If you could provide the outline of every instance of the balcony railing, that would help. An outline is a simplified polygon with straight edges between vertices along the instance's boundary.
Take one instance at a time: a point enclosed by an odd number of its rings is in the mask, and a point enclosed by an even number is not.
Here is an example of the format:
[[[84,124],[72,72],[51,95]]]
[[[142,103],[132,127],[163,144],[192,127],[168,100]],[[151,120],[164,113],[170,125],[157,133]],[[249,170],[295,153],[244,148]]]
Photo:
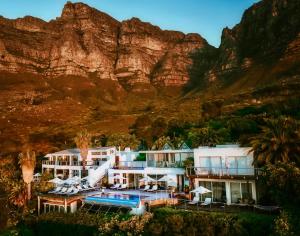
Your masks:
[[[186,174],[190,176],[217,176],[221,177],[232,176],[255,176],[258,174],[259,170],[259,169],[252,167],[244,167],[234,168],[216,167],[190,167],[186,169]]]
[[[183,163],[182,161],[180,162],[181,161],[176,162],[160,161],[149,161],[148,159],[147,163],[147,167],[164,168],[183,168],[184,166],[183,167]]]
[[[143,168],[147,167],[147,163],[144,161],[123,161],[116,163],[114,167],[112,168],[117,169],[145,169]]]
[[[82,166],[82,161],[74,161],[70,163],[69,161],[52,161],[46,160],[41,162],[43,163],[41,164],[45,165],[49,165],[66,166]],[[92,167],[96,167],[100,166],[106,162],[107,161],[87,161],[86,164],[87,167],[92,166]]]

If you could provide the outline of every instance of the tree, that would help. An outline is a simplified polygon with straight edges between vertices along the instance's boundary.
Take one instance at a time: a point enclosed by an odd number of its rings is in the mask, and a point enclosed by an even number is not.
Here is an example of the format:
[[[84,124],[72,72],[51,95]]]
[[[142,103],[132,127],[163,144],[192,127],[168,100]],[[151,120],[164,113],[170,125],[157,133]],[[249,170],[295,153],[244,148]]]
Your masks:
[[[210,128],[201,128],[199,129],[191,130],[188,135],[193,147],[204,146],[213,146],[221,142],[221,138],[218,134],[217,132]]]
[[[21,166],[22,171],[22,175],[23,179],[27,186],[27,197],[29,201],[31,198],[31,183],[33,180],[33,176],[36,163],[36,153],[28,148],[26,148],[25,151],[19,154],[19,163]]]
[[[281,117],[277,119],[265,119],[265,125],[261,127],[261,131],[262,132],[250,139],[250,142],[252,147],[251,151],[255,152],[254,153],[254,163],[258,165],[269,164],[275,164],[279,162],[285,162],[283,163],[294,162],[300,166],[300,141],[299,124],[295,119],[285,117]]]
[[[162,136],[161,137],[157,139],[154,143],[152,147],[153,150],[161,150],[165,144],[167,144],[171,146],[172,148],[172,146],[171,142],[170,137]]]
[[[120,147],[121,150],[123,150],[127,147],[129,147],[134,150],[136,150],[138,147],[140,143],[140,142],[136,137],[135,135],[125,134],[113,134],[108,137],[107,144],[109,146],[113,146]]]
[[[86,167],[86,162],[88,153],[88,149],[91,143],[91,136],[89,132],[85,129],[78,133],[74,139],[75,142],[77,147],[80,149],[80,154],[82,159],[83,171],[83,175],[85,175]]]

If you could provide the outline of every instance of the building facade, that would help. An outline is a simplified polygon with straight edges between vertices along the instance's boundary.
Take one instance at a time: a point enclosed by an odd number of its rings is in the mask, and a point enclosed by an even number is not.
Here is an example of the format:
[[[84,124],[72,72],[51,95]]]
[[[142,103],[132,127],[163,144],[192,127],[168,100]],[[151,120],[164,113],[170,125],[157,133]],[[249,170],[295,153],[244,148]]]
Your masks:
[[[218,145],[215,147],[200,147],[194,150],[194,169],[189,173],[195,187],[203,186],[213,192],[205,195],[205,197],[211,197],[214,202],[225,202],[228,204],[240,204],[247,203],[250,201],[256,201],[256,179],[257,175],[256,170],[253,165],[253,154],[250,150],[250,148],[239,147],[238,145]]]

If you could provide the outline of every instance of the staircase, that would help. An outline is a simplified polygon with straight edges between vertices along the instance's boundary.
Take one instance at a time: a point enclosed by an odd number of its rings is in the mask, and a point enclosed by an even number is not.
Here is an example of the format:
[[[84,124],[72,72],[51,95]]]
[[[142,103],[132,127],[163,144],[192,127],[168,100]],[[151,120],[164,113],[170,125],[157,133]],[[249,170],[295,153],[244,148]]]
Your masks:
[[[108,169],[112,166],[113,166],[114,162],[114,158],[110,158],[104,163],[95,169],[94,168],[90,168],[88,171],[88,175],[87,179],[89,183],[90,186],[93,187],[97,184],[96,183],[100,181],[107,173]]]

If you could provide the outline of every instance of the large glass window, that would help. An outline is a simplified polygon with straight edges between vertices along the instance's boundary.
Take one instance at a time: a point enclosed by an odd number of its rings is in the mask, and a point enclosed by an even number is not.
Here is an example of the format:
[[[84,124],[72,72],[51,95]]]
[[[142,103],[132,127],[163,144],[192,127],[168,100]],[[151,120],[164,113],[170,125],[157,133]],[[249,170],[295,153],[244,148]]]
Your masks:
[[[205,187],[206,188],[212,191],[212,193],[203,194],[202,199],[203,200],[206,198],[213,198],[213,201],[216,202],[226,202],[226,191],[225,182],[219,182],[203,181],[199,181],[199,186]]]
[[[241,194],[240,183],[230,183],[231,191],[231,202],[234,203],[239,203],[241,198]]]
[[[241,199],[248,199],[252,198],[252,183],[230,183],[231,191],[231,202],[234,203],[241,203]]]
[[[242,198],[244,199],[248,199],[252,198],[252,184],[250,183],[241,183]]]
[[[212,182],[213,199],[213,201],[218,202],[226,202],[226,191],[225,182]]]

